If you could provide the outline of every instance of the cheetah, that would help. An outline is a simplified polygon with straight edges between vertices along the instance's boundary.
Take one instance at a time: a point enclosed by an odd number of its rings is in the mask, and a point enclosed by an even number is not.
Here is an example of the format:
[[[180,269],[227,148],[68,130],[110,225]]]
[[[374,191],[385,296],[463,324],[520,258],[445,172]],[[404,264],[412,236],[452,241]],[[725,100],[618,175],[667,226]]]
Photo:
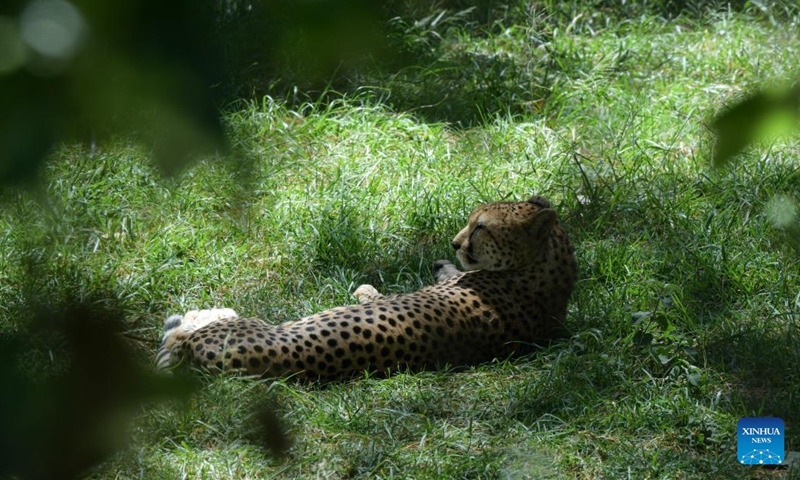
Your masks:
[[[470,213],[468,224],[456,235],[451,244],[465,272],[446,260],[435,262],[434,269],[436,283],[413,293],[383,296],[372,285],[362,285],[353,292],[359,304],[334,308],[294,321],[272,326],[259,319],[239,317],[232,309],[214,309],[188,312],[185,316],[173,315],[166,320],[163,340],[156,359],[156,370],[168,369],[184,360],[213,372],[233,371],[256,376],[291,376],[325,381],[348,378],[365,371],[385,374],[399,370],[417,371],[448,365],[454,367],[472,365],[531,351],[537,343],[563,335],[567,304],[576,280],[577,266],[572,246],[549,202],[542,197],[534,196],[527,201],[488,203]]]

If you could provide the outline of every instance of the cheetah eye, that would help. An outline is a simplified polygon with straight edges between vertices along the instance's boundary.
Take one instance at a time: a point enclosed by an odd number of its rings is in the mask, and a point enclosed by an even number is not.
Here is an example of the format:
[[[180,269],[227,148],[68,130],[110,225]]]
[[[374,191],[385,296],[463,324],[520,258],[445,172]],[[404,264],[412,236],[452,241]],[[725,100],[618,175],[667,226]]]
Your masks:
[[[470,233],[470,239],[479,231],[485,228],[485,225],[481,223],[477,223],[473,229]]]

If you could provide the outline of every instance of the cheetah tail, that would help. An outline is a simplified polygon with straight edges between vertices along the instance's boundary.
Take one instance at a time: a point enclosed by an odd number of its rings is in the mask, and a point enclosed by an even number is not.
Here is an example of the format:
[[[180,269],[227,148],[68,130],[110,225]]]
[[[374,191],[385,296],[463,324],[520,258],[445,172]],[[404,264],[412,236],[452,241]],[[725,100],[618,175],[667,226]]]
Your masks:
[[[227,308],[212,308],[214,309],[194,310],[188,311],[184,316],[174,315],[167,318],[164,325],[164,333],[161,345],[156,357],[156,371],[162,371],[179,363],[180,359],[177,353],[186,338],[194,332],[210,323],[230,318],[235,318],[239,316],[233,309]]]
[[[180,315],[172,315],[165,320],[162,341],[156,356],[156,362],[155,371],[162,371],[167,369],[176,363],[173,359],[173,350],[178,340],[177,336],[182,332],[181,326],[183,322],[184,317]]]

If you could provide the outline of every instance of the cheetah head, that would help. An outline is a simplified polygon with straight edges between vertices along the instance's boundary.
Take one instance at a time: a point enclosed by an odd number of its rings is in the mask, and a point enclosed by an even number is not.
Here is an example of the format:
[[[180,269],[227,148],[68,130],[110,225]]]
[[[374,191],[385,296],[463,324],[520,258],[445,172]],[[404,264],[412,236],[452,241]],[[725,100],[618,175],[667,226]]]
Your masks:
[[[541,197],[535,196],[524,202],[502,202],[486,204],[474,210],[470,215],[468,225],[458,233],[451,243],[460,262],[465,270],[480,270],[499,271],[526,268],[536,262],[550,235],[557,223],[557,216],[547,200]]]

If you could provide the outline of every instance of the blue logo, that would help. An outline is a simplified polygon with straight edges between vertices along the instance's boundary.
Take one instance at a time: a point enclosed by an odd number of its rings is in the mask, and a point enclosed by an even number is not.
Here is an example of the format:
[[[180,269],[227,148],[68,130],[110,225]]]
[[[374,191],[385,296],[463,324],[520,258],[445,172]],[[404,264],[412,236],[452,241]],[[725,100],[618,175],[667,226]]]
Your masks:
[[[764,418],[744,418],[740,419],[737,426],[738,448],[737,456],[740,463],[747,465],[774,465],[781,464],[784,460],[784,423],[780,418],[772,417]]]

